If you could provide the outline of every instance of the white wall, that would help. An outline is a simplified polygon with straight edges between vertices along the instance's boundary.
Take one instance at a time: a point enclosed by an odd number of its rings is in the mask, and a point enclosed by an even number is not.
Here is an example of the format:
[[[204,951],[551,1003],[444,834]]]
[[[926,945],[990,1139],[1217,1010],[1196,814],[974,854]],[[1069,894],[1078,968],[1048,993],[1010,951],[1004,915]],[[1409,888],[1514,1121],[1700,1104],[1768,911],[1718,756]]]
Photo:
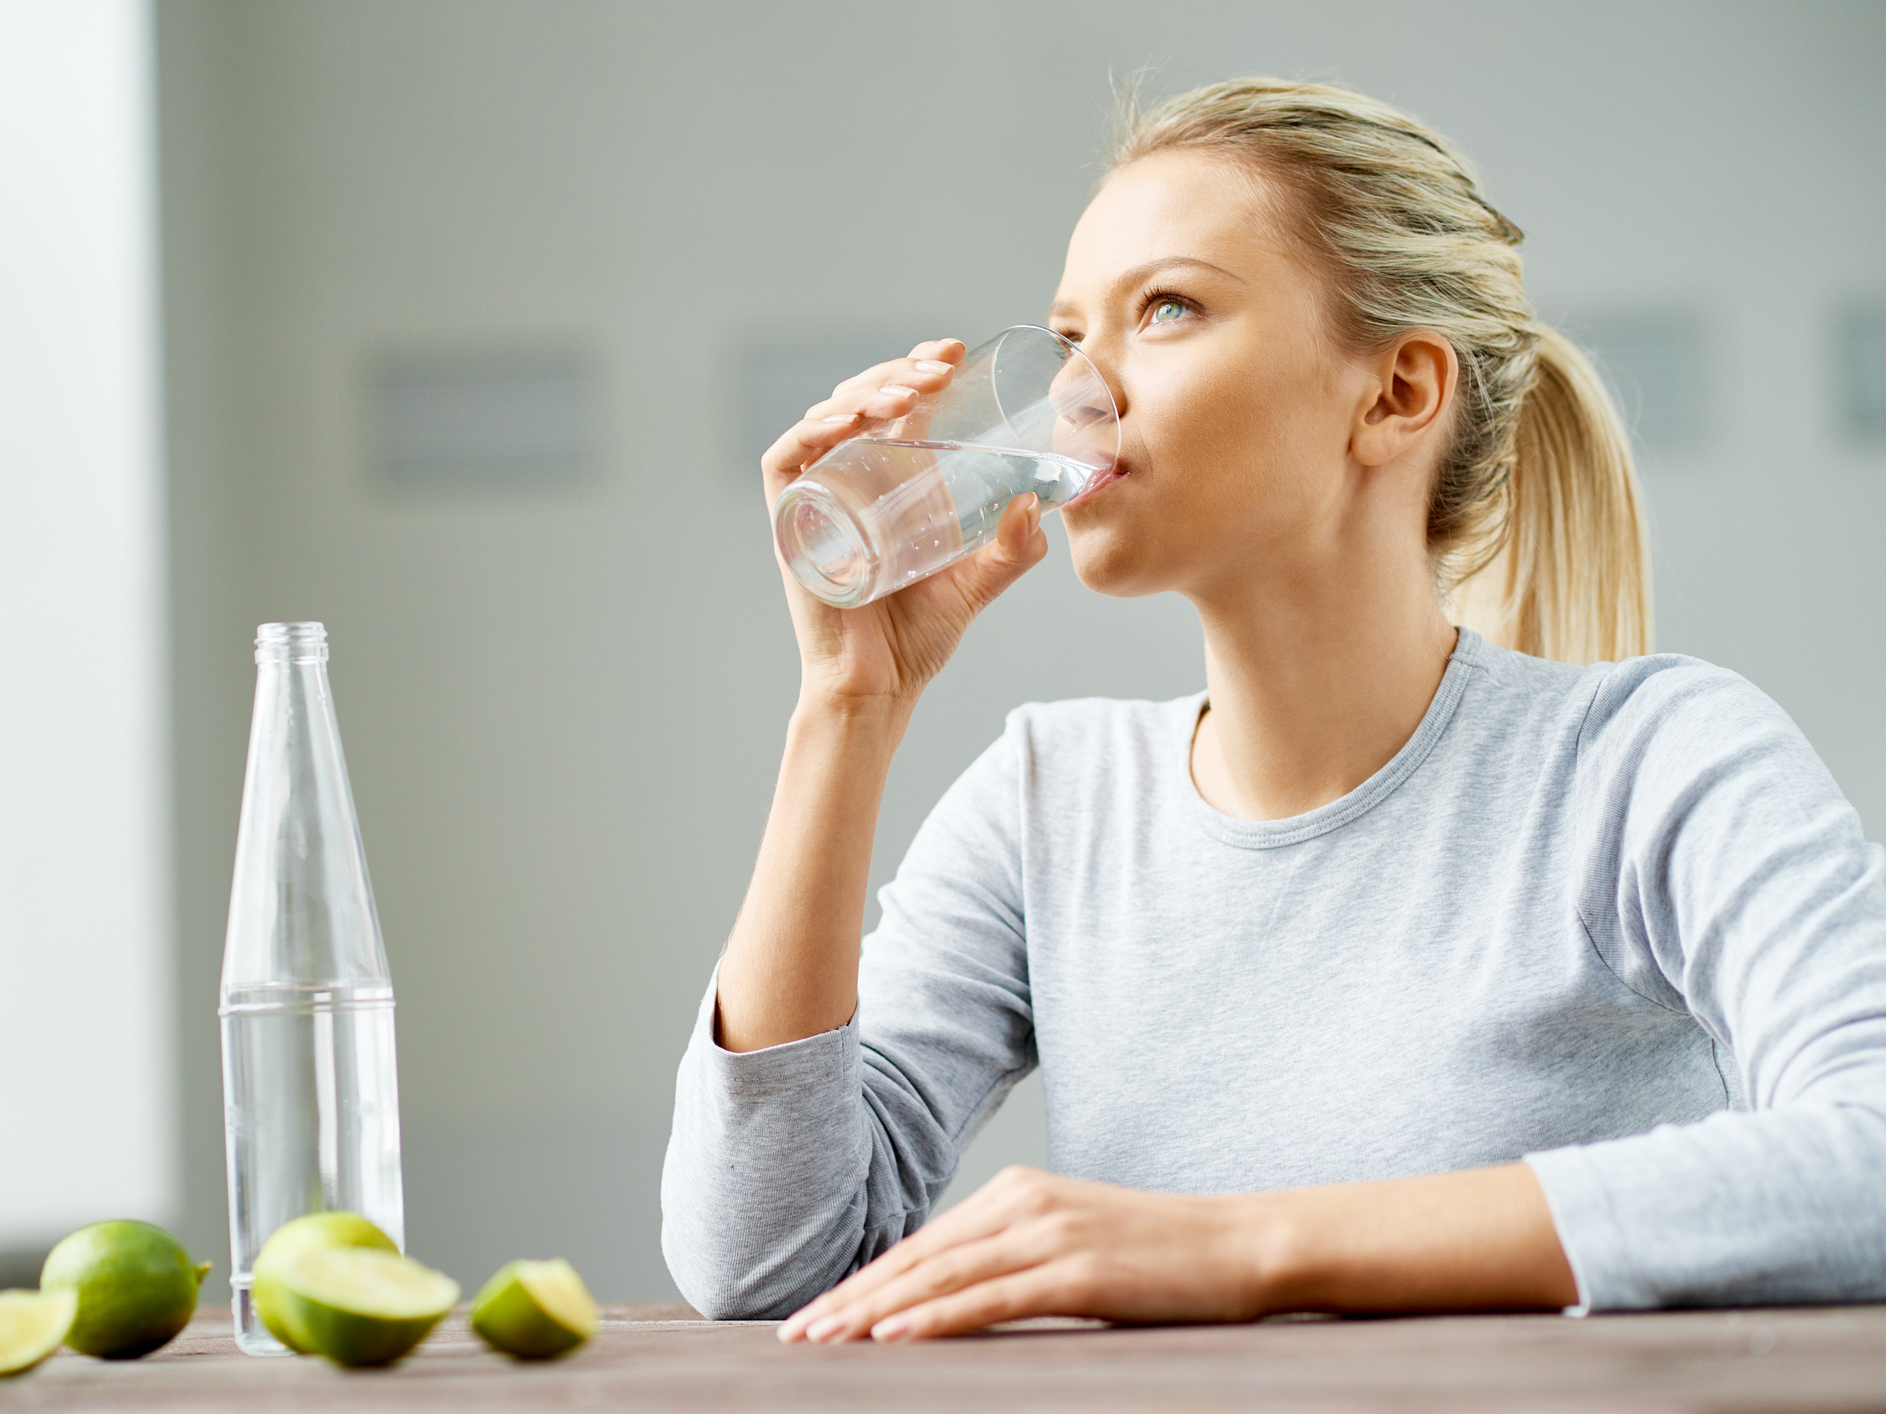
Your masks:
[[[780,340],[977,335],[1042,312],[1089,182],[1113,72],[1163,60],[1167,87],[1256,70],[1338,77],[1413,108],[1480,157],[1494,198],[1528,231],[1533,287],[1550,312],[1674,303],[1701,310],[1709,339],[1710,421],[1694,450],[1650,466],[1664,643],[1742,669],[1794,711],[1877,830],[1886,819],[1886,751],[1878,731],[1886,464],[1839,441],[1823,394],[1832,312],[1848,292],[1886,287],[1884,11],[1874,4],[1597,3],[1555,8],[1449,0],[1432,5],[960,0],[942,7],[493,0],[164,0],[160,6],[171,403],[191,1233],[221,1240],[213,985],[241,768],[252,625],[267,618],[323,618],[333,634],[333,679],[398,992],[412,1248],[470,1282],[513,1255],[565,1253],[610,1297],[663,1295],[654,1203],[675,1061],[752,859],[796,682],[740,405],[745,351]],[[601,475],[558,494],[417,499],[378,491],[363,450],[362,371],[377,349],[548,340],[597,350],[605,411]],[[879,836],[882,879],[935,796],[1025,699],[1083,694],[1176,695],[1201,681],[1195,630],[1179,601],[1109,602],[1080,590],[1060,549],[978,626],[924,704],[895,771]],[[1040,1151],[1027,1094],[976,1162]]]
[[[83,1223],[115,1215],[174,1222],[178,1198],[172,1033],[172,956],[166,722],[167,627],[161,590],[163,527],[156,429],[154,159],[148,20],[142,0],[0,0],[0,450],[0,1077],[0,1250],[27,1254]]]

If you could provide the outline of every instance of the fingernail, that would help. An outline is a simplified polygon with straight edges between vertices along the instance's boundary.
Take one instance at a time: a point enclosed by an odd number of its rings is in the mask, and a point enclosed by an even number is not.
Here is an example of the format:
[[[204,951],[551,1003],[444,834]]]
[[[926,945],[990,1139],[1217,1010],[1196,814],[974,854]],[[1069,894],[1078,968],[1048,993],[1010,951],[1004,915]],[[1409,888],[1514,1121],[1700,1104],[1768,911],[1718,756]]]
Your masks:
[[[821,419],[824,423],[833,424],[850,423],[856,420],[856,414],[848,414],[844,415],[828,415]]]
[[[952,366],[950,364],[934,360],[918,360],[914,366],[917,370],[929,373],[936,373],[949,372]]]
[[[904,1315],[897,1315],[879,1322],[870,1330],[874,1340],[882,1342],[894,1341],[907,1337],[911,1330],[911,1323]]]
[[[917,396],[917,390],[901,385],[886,385],[880,388],[880,393],[895,396]]]
[[[843,1316],[834,1314],[823,1317],[816,1321],[806,1328],[805,1335],[807,1339],[816,1342],[822,1341],[844,1330],[847,1323]]]

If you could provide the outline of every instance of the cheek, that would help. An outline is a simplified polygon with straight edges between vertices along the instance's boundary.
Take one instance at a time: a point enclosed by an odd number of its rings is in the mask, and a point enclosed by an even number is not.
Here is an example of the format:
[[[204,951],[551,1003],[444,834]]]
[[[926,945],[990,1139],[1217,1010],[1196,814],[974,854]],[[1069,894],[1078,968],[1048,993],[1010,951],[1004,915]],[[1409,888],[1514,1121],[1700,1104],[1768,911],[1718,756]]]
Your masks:
[[[1347,444],[1342,394],[1309,357],[1254,359],[1247,348],[1243,357],[1206,358],[1182,368],[1146,370],[1128,387],[1129,427],[1126,454],[1135,473],[1124,486],[1067,518],[1074,567],[1087,586],[1104,592],[1135,595],[1175,587],[1231,557],[1241,563],[1260,545],[1276,553],[1314,533],[1340,490]]]
[[[1283,405],[1288,402],[1260,371],[1221,364],[1194,371],[1190,377],[1144,390],[1138,429],[1148,469],[1164,494],[1213,516],[1224,511],[1223,495],[1272,481],[1289,459],[1290,434]]]

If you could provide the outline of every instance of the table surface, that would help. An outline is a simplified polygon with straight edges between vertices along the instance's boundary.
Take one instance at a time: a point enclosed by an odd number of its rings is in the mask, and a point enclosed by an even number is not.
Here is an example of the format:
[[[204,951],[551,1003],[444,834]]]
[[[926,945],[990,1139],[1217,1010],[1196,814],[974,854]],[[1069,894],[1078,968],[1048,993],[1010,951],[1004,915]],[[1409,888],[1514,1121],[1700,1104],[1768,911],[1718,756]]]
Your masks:
[[[1573,1320],[1557,1316],[1498,1316],[1373,1320],[1286,1319],[1235,1327],[1110,1328],[1073,1322],[1027,1323],[974,1338],[903,1346],[783,1347],[768,1323],[710,1323],[679,1306],[610,1306],[597,1339],[567,1358],[544,1364],[517,1364],[484,1350],[457,1313],[406,1361],[386,1371],[344,1371],[317,1359],[243,1357],[235,1350],[225,1312],[202,1313],[172,1345],[138,1362],[101,1362],[64,1350],[31,1374],[0,1382],[0,1409],[383,1410],[522,1410],[619,1407],[637,1410],[918,1411],[1315,1411],[1655,1411],[1886,1411],[1886,1306],[1649,1313]]]

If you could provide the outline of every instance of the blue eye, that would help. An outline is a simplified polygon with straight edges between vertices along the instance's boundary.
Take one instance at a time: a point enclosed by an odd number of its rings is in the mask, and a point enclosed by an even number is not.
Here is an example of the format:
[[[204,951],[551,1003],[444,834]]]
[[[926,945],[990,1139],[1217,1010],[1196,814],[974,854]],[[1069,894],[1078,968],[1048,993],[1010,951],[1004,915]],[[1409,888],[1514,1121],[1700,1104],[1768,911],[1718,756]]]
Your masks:
[[[1185,303],[1175,299],[1160,299],[1152,306],[1151,323],[1172,322],[1189,312]]]

